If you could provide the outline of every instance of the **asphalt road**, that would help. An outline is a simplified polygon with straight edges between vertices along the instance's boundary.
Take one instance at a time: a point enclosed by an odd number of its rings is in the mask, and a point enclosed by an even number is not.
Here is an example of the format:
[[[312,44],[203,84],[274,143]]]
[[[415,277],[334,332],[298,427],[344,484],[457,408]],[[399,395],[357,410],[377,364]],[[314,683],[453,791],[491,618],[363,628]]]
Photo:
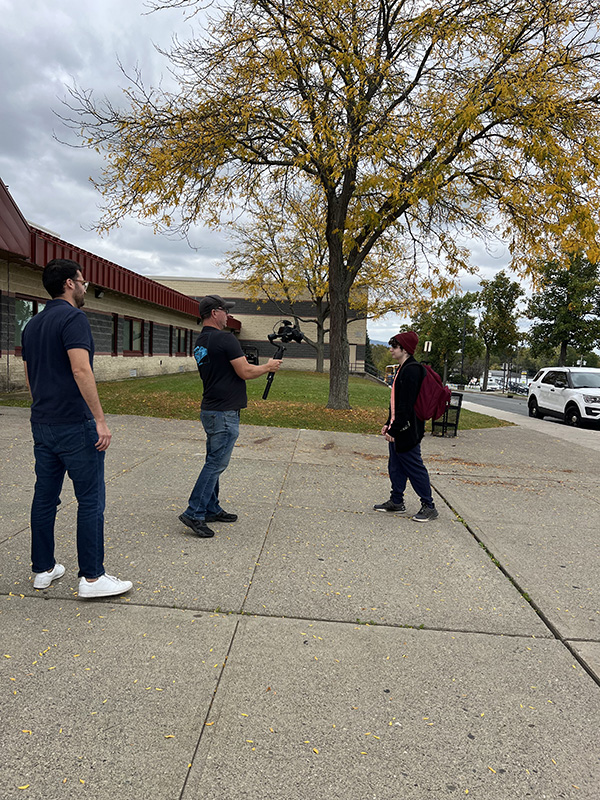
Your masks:
[[[516,395],[511,398],[499,394],[495,392],[478,392],[464,391],[464,399],[474,403],[492,408],[528,416],[527,396],[522,396]]]
[[[527,396],[520,396],[516,395],[511,398],[492,392],[485,393],[465,391],[463,394],[463,399],[486,408],[510,412],[526,416],[528,416]],[[590,421],[585,423],[583,427],[587,430],[600,432],[600,422],[596,421]],[[547,415],[544,419],[545,423],[563,426],[566,424],[561,420]]]

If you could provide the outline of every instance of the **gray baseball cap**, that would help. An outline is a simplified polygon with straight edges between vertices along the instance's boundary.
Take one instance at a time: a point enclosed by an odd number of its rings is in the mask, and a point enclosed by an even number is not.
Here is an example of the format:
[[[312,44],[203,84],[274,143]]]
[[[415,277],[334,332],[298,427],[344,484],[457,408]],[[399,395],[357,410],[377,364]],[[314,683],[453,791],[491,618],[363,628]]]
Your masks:
[[[234,307],[235,303],[233,302],[224,300],[221,296],[215,295],[208,295],[203,297],[199,301],[199,315],[203,316],[214,309],[221,308],[228,310]]]

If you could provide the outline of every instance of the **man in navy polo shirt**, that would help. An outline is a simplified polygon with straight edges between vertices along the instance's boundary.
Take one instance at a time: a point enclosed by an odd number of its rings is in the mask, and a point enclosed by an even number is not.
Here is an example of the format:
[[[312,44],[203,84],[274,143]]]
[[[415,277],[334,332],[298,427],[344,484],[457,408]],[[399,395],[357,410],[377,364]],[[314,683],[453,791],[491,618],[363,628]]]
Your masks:
[[[100,402],[92,369],[94,344],[88,319],[82,310],[87,286],[78,263],[67,259],[54,259],[45,266],[42,281],[51,299],[42,312],[32,318],[23,331],[22,348],[26,379],[32,396],[31,423],[34,442],[36,481],[31,513],[32,545],[32,569],[35,574],[34,589],[45,589],[65,572],[65,567],[54,560],[54,534],[55,520],[65,473],[71,478],[78,504],[77,523],[77,546],[80,578],[78,592],[80,599],[118,595],[131,590],[132,583],[106,574],[104,568],[104,516],[105,498],[104,459],[111,437]]]

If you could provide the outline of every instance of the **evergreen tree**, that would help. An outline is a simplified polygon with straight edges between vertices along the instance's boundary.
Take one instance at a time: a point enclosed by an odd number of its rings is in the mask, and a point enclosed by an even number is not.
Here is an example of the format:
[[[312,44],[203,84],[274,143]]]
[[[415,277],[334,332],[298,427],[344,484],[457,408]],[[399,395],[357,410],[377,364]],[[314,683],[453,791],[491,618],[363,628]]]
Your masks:
[[[480,284],[481,288],[478,294],[478,303],[480,310],[479,332],[485,347],[485,362],[482,389],[486,390],[491,357],[496,356],[503,360],[511,360],[519,340],[517,304],[519,299],[524,294],[518,282],[510,280],[503,269],[491,280],[482,280]]]
[[[531,297],[526,314],[533,322],[528,336],[533,356],[551,356],[555,349],[559,348],[558,365],[565,366],[569,345],[579,353],[585,353],[600,345],[600,270],[598,264],[593,264],[580,253],[571,257],[567,269],[557,262],[547,262],[541,269],[540,289]]]
[[[422,360],[426,360],[442,376],[443,382],[447,382],[450,370],[459,369],[463,360],[462,356],[463,338],[464,340],[464,356],[469,359],[475,358],[480,352],[481,346],[477,336],[475,321],[472,314],[477,296],[473,293],[466,293],[435,303],[427,310],[417,313],[413,318],[412,326],[419,336],[419,352],[421,352],[425,341],[432,341],[432,350],[423,355]]]

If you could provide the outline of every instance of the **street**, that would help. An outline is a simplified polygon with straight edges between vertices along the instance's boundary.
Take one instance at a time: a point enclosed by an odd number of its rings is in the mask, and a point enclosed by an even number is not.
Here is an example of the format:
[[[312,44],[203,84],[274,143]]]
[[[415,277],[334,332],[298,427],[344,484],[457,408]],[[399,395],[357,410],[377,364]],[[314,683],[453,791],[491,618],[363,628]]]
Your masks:
[[[517,395],[510,397],[493,392],[463,391],[463,402],[469,402],[492,410],[493,409],[504,412],[509,412],[524,416],[528,416],[527,396],[523,396]],[[543,421],[546,423],[563,426],[566,424],[561,420],[550,416],[546,416]],[[600,431],[600,426],[597,422],[591,421],[584,424],[585,429],[591,431]]]
[[[527,395],[516,395],[509,397],[494,392],[464,391],[463,396],[464,400],[474,403],[492,408],[528,416]]]

